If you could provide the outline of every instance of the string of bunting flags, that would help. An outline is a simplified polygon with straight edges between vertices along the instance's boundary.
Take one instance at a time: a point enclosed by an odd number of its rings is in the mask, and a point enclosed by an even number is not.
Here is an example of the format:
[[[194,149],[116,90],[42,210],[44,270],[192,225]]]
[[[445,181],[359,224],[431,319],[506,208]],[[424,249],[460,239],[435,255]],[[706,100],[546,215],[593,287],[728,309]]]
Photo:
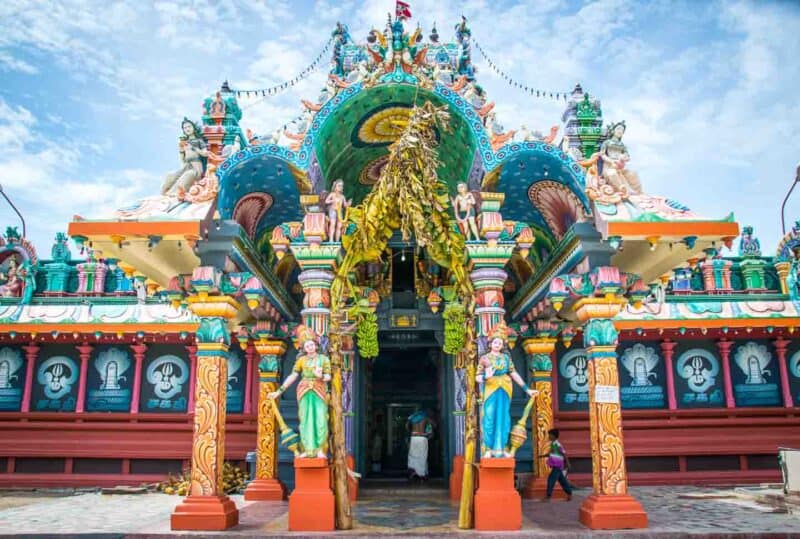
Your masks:
[[[265,97],[275,95],[288,88],[295,85],[315,71],[321,65],[334,39],[332,37],[326,44],[318,56],[308,66],[292,79],[276,85],[266,88],[242,90],[233,90],[238,98],[245,97],[258,96]]]
[[[547,98],[567,101],[567,92],[555,92],[542,90],[527,86],[515,80],[500,69],[498,67],[488,56],[477,41],[473,40],[475,46],[493,71],[506,81],[510,86],[521,89],[530,95],[539,98]]]

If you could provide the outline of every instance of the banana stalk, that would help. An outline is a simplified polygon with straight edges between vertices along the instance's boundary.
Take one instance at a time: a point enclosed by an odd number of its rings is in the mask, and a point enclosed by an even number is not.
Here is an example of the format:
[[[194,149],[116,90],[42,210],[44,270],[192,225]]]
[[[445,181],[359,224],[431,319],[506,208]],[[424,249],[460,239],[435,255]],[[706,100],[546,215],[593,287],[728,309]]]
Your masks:
[[[475,343],[473,307],[470,318],[471,322],[468,326],[466,349],[467,358],[466,365],[466,388],[465,423],[464,464],[458,523],[459,529],[469,529],[473,528],[474,510],[474,493],[475,483],[474,476],[477,439],[478,427],[477,429],[476,385],[475,379],[477,366],[477,352]]]
[[[394,230],[400,229],[404,241],[414,237],[418,246],[425,248],[436,263],[450,270],[455,280],[456,293],[468,304],[468,319],[472,320],[474,313],[473,289],[467,273],[464,238],[455,230],[450,217],[447,185],[438,179],[437,130],[449,132],[449,114],[444,107],[437,108],[430,101],[413,109],[402,135],[390,147],[389,158],[376,185],[358,206],[349,208],[346,216],[348,223],[355,225],[355,231],[341,238],[345,252],[331,287],[331,303],[330,350],[332,369],[332,399],[331,430],[333,454],[337,528],[350,529],[352,521],[348,496],[341,397],[341,352],[340,320],[348,299],[358,301],[355,292],[348,280],[348,275],[359,263],[379,259]],[[470,526],[473,491],[471,463],[474,458],[477,425],[473,399],[468,431],[472,436],[470,468],[465,471],[465,481],[469,480],[469,487],[463,489],[462,512],[466,509]],[[474,340],[474,328],[471,322],[467,327],[468,375],[472,389],[468,394],[468,403],[474,392],[474,380],[477,357]]]

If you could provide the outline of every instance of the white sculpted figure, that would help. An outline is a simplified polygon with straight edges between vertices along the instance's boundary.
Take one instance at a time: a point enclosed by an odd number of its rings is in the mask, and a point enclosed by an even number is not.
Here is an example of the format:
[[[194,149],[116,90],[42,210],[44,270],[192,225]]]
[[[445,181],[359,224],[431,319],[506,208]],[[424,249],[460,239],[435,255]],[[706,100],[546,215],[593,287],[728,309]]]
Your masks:
[[[343,180],[337,179],[333,185],[333,191],[326,197],[325,202],[327,207],[328,219],[328,237],[331,242],[340,242],[344,224],[344,216],[346,208],[350,206],[351,202],[346,199],[343,193]]]
[[[454,209],[457,222],[462,233],[469,242],[471,238],[476,241],[480,239],[476,222],[476,202],[473,194],[467,190],[467,186],[464,182],[457,185],[458,193],[456,196],[451,198]]]
[[[180,158],[183,165],[180,169],[167,175],[162,185],[161,194],[168,196],[176,196],[180,188],[187,192],[191,186],[202,177],[205,171],[205,160],[208,155],[208,149],[202,133],[196,124],[185,117],[181,125],[183,135],[180,139],[179,146]]]
[[[630,156],[622,139],[626,129],[625,121],[612,124],[609,129],[610,138],[603,142],[599,152],[600,162],[598,167],[600,174],[607,184],[619,192],[625,192],[638,195],[641,191],[641,185],[636,173],[626,168]]]

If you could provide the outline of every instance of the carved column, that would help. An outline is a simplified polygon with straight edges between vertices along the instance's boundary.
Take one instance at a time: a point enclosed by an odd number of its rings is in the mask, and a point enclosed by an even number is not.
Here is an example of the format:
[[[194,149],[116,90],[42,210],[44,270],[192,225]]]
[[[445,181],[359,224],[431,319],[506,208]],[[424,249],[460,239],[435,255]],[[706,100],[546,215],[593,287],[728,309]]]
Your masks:
[[[238,524],[238,511],[235,505],[222,491],[222,471],[224,459],[227,380],[227,353],[231,338],[227,321],[235,316],[239,309],[239,304],[229,296],[210,296],[201,288],[201,294],[187,298],[191,309],[201,319],[197,332],[197,368],[194,407],[194,422],[191,481],[189,496],[177,506],[171,516],[171,529],[176,530],[223,530]],[[208,268],[196,268],[193,277],[193,287],[196,279],[202,283]]]
[[[26,355],[26,375],[21,406],[21,412],[29,412],[31,403],[32,391],[34,380],[34,369],[40,348],[33,340],[29,345],[22,347]]]
[[[592,297],[579,300],[574,307],[579,320],[584,323],[583,334],[588,363],[590,427],[594,493],[581,504],[580,521],[589,528],[598,529],[642,528],[647,526],[647,516],[640,503],[628,494],[627,478],[623,440],[617,357],[618,334],[612,319],[627,301],[611,295],[611,297],[597,298]]]
[[[350,333],[342,337],[341,353],[342,359],[342,406],[344,418],[345,436],[346,449],[348,455],[352,455],[354,450],[354,424],[353,381],[355,370],[355,345],[353,337]]]
[[[134,355],[134,378],[132,386],[132,392],[130,408],[130,414],[139,414],[140,402],[141,386],[143,371],[143,362],[147,348],[147,346],[143,343],[135,343],[130,346]]]
[[[549,452],[549,445],[548,431],[553,428],[554,423],[552,393],[552,362],[551,355],[555,349],[556,339],[551,337],[526,338],[522,344],[527,357],[530,386],[539,392],[535,399],[535,406],[532,421],[533,479],[529,482],[523,494],[525,498],[544,498],[546,494],[546,481],[550,470],[542,456]],[[558,498],[567,498],[560,489],[553,494]]]
[[[187,350],[190,367],[190,376],[189,397],[187,407],[187,412],[191,412],[194,411],[195,398],[195,394],[197,379],[196,375],[197,369],[197,355],[198,347],[194,345],[188,345],[184,347]]]
[[[790,293],[787,281],[789,274],[791,270],[791,262],[787,261],[781,261],[774,264],[774,266],[779,277],[781,288],[781,294],[788,294]]]
[[[647,516],[640,503],[628,494],[627,477],[623,439],[617,355],[618,333],[613,321],[629,299],[637,307],[649,295],[649,288],[635,275],[622,273],[615,266],[595,267],[588,273],[559,276],[551,281],[548,297],[557,315],[565,302],[575,300],[571,307],[579,323],[583,324],[583,336],[587,357],[587,367],[589,382],[589,405],[591,448],[593,471],[593,494],[584,501],[580,510],[580,522],[592,529],[612,529],[643,528],[647,526]]]
[[[259,399],[253,399],[253,390],[254,366],[256,354],[256,350],[249,340],[247,340],[244,348],[246,364],[245,373],[244,401],[243,410],[244,415],[252,413],[254,403],[258,410],[259,408]],[[260,385],[259,387],[259,397],[260,399]]]
[[[736,408],[734,389],[733,390],[730,360],[730,352],[733,345],[733,341],[726,340],[722,339],[716,343],[719,351],[722,365],[724,389],[725,393],[726,408]]]
[[[504,306],[503,287],[508,275],[498,263],[498,267],[482,267],[471,272],[470,277],[474,285],[477,306],[475,310],[476,320],[476,334],[479,338],[488,336],[493,328],[504,319],[505,311]]]
[[[352,334],[355,328],[346,328],[346,334],[342,335],[341,345],[342,369],[342,407],[344,422],[346,458],[349,469],[356,471],[353,453],[355,449],[354,438],[354,424],[355,412],[353,398],[356,365],[355,360],[355,342]],[[352,503],[358,500],[358,481],[354,478],[348,478],[348,491]]]
[[[499,210],[503,198],[503,194],[485,193],[487,198],[483,200],[479,217],[479,226],[482,236],[488,239],[484,242],[467,244],[468,266],[476,300],[475,317],[475,336],[478,341],[478,355],[485,351],[480,348],[496,324],[504,320],[505,311],[504,306],[503,288],[507,275],[503,268],[512,255],[516,244],[512,241],[499,241],[503,222]],[[478,459],[470,451],[466,441],[474,436],[476,453],[480,450],[480,433],[477,423],[479,415],[475,401],[474,382],[477,365],[471,362],[462,355],[457,358],[455,377],[456,384],[463,384],[455,390],[457,403],[460,395],[463,397],[463,411],[456,419],[462,421],[461,431],[456,433],[463,444],[461,448],[462,452],[454,457],[450,486],[450,499],[460,499],[463,495],[462,488],[465,470],[472,470]],[[476,412],[470,417],[471,410]],[[459,516],[460,526],[463,524]]]
[[[674,369],[673,365],[674,351],[677,344],[676,342],[665,340],[660,345],[664,360],[666,377],[666,387],[668,403],[668,410],[677,410],[676,394],[674,380]]]
[[[84,342],[82,345],[76,347],[79,353],[80,362],[79,384],[75,412],[80,413],[84,412],[86,395],[88,370],[88,364],[93,347]]]
[[[280,378],[280,366],[282,357],[286,350],[286,345],[284,341],[263,339],[255,342],[255,349],[261,358],[258,365],[259,375],[258,423],[257,432],[256,461],[256,478],[248,485],[244,495],[246,501],[279,501],[286,498],[286,487],[278,480],[278,460],[279,436],[274,408],[279,403],[270,401],[268,394],[278,389]]]
[[[309,269],[301,272],[298,279],[304,291],[303,309],[301,313],[304,324],[313,329],[317,335],[327,335],[330,318],[330,290],[334,275],[332,271],[317,269]]]
[[[789,379],[788,367],[786,358],[787,348],[791,341],[787,339],[780,338],[773,341],[776,351],[779,366],[781,390],[784,407],[789,408],[793,408],[793,401]]]

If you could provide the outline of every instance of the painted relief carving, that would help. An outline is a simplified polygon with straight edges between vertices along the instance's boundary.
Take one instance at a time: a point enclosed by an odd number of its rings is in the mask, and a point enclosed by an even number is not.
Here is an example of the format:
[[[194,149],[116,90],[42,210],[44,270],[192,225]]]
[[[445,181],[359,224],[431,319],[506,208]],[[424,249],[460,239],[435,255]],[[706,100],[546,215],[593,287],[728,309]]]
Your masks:
[[[681,354],[676,363],[676,370],[679,376],[685,380],[689,391],[681,396],[681,401],[686,404],[721,404],[723,400],[722,392],[718,385],[717,377],[720,372],[720,365],[718,360],[711,352],[701,349],[693,349]]]

